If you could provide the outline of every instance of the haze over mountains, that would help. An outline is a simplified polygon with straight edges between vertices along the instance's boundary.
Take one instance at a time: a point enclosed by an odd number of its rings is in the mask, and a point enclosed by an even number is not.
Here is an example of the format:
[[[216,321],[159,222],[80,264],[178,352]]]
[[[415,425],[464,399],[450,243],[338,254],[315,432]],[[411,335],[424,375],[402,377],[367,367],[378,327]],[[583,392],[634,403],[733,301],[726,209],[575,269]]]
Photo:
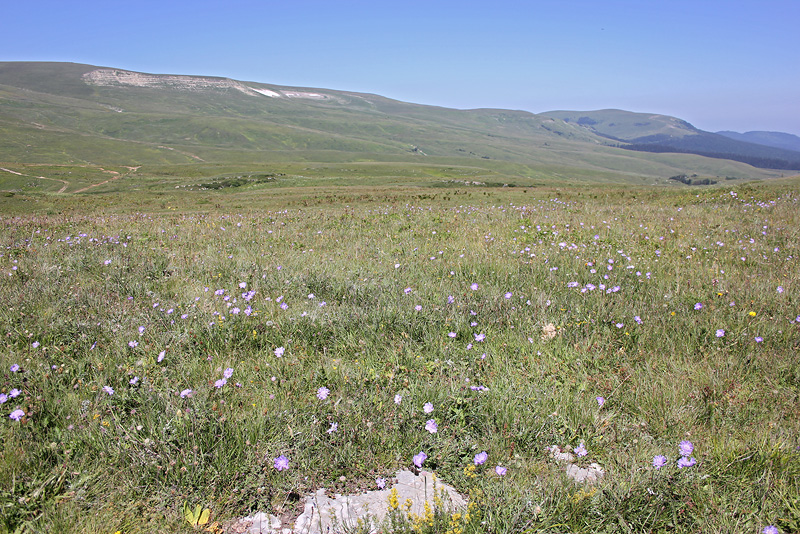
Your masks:
[[[774,177],[787,170],[800,170],[800,151],[794,150],[789,134],[737,134],[746,138],[705,132],[678,118],[617,110],[586,111],[556,111],[537,114],[522,111],[489,109],[459,110],[400,102],[376,95],[326,89],[295,88],[205,76],[156,75],[71,63],[0,62],[0,162],[117,165],[273,164],[283,162],[395,162],[469,166],[509,176],[532,179],[538,177],[644,183],[666,183],[665,178],[678,174],[750,179]],[[775,140],[788,141],[778,148]]]

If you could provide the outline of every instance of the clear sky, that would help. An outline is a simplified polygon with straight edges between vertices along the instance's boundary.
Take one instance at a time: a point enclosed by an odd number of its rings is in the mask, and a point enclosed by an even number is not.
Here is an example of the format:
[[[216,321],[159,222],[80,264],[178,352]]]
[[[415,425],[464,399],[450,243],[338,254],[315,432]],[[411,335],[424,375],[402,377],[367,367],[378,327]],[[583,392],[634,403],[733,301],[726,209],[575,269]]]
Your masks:
[[[800,134],[800,0],[528,0],[463,1],[314,0],[250,1],[6,0],[2,6],[0,61],[68,61],[154,73],[213,75],[273,84],[325,88],[374,93],[404,101],[458,108],[496,107],[540,112],[558,109],[581,110],[615,108],[677,116],[704,130],[772,130]]]

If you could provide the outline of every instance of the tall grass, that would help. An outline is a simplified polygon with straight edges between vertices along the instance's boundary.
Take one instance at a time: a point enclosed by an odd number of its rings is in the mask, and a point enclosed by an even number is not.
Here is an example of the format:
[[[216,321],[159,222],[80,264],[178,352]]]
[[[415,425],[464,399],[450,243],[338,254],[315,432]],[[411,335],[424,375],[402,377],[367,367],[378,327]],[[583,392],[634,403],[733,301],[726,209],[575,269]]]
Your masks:
[[[204,504],[220,522],[256,511],[292,514],[297,496],[324,486],[340,493],[367,490],[424,451],[425,466],[472,498],[472,521],[461,526],[475,532],[758,532],[771,523],[787,533],[800,530],[800,398],[799,218],[797,192],[762,189],[750,195],[711,191],[695,196],[664,193],[641,200],[527,197],[527,201],[441,205],[390,205],[368,202],[352,207],[154,215],[34,215],[2,218],[1,369],[0,531],[181,531],[183,502]],[[570,451],[583,443],[588,452],[578,464],[598,463],[607,474],[596,486],[575,485],[546,451],[553,444]],[[678,468],[680,441],[692,441],[695,466]],[[417,527],[441,532],[455,525],[446,521]],[[287,456],[290,468],[278,472],[273,459]],[[475,468],[473,458],[485,450],[489,461]],[[652,467],[656,455],[667,456],[665,467]],[[436,434],[424,430],[429,418],[439,425]],[[551,339],[543,331],[551,323],[557,329]]]

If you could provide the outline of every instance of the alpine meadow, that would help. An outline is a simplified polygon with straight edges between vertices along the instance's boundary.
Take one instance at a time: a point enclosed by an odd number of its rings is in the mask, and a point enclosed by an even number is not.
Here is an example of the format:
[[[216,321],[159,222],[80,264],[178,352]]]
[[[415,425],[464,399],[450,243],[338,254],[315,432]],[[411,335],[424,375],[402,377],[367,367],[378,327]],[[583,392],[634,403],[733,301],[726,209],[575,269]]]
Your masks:
[[[128,533],[175,532],[292,532],[310,496],[390,491],[380,521],[333,522],[331,533],[800,533],[800,152],[701,131],[679,118],[620,111],[530,113],[497,109],[459,110],[405,103],[374,95],[204,77],[155,75],[81,64],[0,62],[0,423],[0,532]],[[435,490],[421,512],[397,497],[400,470],[427,474],[453,487],[466,504],[458,505]],[[253,531],[252,516],[271,515],[276,525]]]

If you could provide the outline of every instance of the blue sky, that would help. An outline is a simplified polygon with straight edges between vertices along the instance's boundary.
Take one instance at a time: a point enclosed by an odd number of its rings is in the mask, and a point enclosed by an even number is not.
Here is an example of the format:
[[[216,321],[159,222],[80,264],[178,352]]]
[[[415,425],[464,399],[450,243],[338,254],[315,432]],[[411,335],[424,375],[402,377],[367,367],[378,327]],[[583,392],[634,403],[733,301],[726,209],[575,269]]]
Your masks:
[[[458,108],[496,107],[540,112],[557,109],[586,110],[613,108],[678,116],[705,130],[774,130],[800,134],[800,0],[564,0],[487,2],[348,0],[218,1],[28,1],[4,2],[0,60],[68,61],[154,73],[216,75],[257,82],[369,92],[405,101]]]

